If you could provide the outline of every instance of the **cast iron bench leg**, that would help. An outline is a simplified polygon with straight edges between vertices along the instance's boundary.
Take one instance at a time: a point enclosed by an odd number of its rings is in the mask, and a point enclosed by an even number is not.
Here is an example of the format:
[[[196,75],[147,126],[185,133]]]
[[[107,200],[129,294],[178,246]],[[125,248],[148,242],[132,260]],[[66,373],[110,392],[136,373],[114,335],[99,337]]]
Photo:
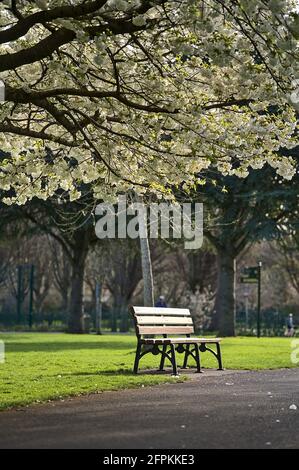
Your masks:
[[[221,348],[219,343],[216,343],[217,351],[218,366],[218,370],[223,370],[222,359],[221,352]]]
[[[160,362],[159,371],[163,371],[164,370],[165,354],[167,349],[167,345],[163,345],[162,349],[162,353]]]
[[[200,355],[199,344],[194,344],[195,348],[195,353],[197,369],[197,372],[199,373],[203,372],[201,370],[200,359]]]
[[[184,360],[182,369],[186,369],[187,367],[188,360],[189,354],[189,350],[190,346],[191,345],[187,344],[185,350]]]
[[[138,367],[140,358],[141,347],[141,343],[139,342],[138,342],[136,350],[135,360],[134,364],[134,368],[133,370],[136,375],[138,371]]]
[[[178,376],[177,367],[175,352],[175,348],[174,344],[170,344],[171,354],[173,370],[173,374],[174,376]]]

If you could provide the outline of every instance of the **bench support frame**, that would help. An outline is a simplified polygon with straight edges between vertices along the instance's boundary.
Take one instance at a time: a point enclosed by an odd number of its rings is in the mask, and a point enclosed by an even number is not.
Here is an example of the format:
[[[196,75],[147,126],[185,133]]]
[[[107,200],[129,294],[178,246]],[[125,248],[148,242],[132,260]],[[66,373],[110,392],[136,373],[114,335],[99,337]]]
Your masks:
[[[162,371],[164,366],[165,359],[169,360],[172,366],[173,370],[173,375],[178,376],[177,364],[176,360],[175,349],[175,345],[170,343],[163,345],[161,350],[158,345],[151,345],[143,341],[138,340],[135,357],[134,368],[134,373],[137,374],[138,370],[139,362],[142,357],[151,352],[153,355],[157,355],[161,354],[160,366],[159,370]],[[143,351],[142,350],[142,345],[151,346],[152,347]],[[167,347],[170,349],[167,351]],[[162,363],[162,369],[161,367]]]
[[[206,346],[206,343],[203,342],[196,345],[198,346],[200,352],[203,352],[208,351],[213,354],[216,358],[218,362],[218,370],[224,370],[223,368],[221,350],[220,344],[217,342],[215,342],[216,348],[216,352],[212,349]],[[184,361],[182,369],[186,369],[187,367],[188,361],[190,354],[194,359],[194,356],[190,350],[189,344],[187,344],[185,354]]]
[[[180,344],[174,349],[179,353],[185,353],[185,357],[190,355],[195,361],[198,374],[199,373],[201,373],[200,354],[199,344],[197,343],[190,343],[186,344]],[[160,363],[159,371],[163,371],[164,369],[165,357],[162,352],[162,355]],[[163,344],[163,352],[167,347],[168,346],[164,345]],[[190,346],[194,346],[192,350],[190,350]],[[185,363],[185,358],[184,361]]]

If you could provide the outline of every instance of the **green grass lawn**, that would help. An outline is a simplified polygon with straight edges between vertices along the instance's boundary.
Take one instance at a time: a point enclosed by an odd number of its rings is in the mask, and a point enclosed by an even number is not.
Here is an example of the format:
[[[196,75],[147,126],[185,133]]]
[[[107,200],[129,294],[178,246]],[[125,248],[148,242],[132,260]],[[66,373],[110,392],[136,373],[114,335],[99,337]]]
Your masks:
[[[132,370],[134,358],[136,341],[135,336],[125,335],[76,335],[41,333],[14,333],[0,335],[0,339],[5,342],[6,354],[6,360],[4,364],[0,364],[0,410],[8,407],[61,398],[84,393],[151,385],[179,380],[186,380],[183,376],[179,379],[172,378],[171,375],[147,374],[133,375]],[[224,367],[230,369],[254,369],[296,367],[290,361],[291,346],[289,338],[263,338],[259,339],[246,337],[242,338],[227,338],[222,341]],[[148,355],[140,362],[141,368],[158,367],[159,356]],[[216,367],[216,360],[207,352],[202,355],[202,367]]]

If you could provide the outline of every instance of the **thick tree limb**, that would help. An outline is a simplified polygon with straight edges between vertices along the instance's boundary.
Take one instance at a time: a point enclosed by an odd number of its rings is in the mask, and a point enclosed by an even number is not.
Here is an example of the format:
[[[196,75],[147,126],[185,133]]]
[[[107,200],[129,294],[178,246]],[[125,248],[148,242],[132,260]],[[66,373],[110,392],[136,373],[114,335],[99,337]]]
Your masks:
[[[26,136],[47,141],[51,141],[68,147],[73,147],[77,145],[75,141],[70,141],[61,137],[50,134],[40,131],[36,131],[25,128],[19,127],[12,124],[0,124],[0,132],[10,133],[18,135]]]
[[[34,103],[38,105],[43,99],[64,96],[74,96],[94,98],[114,98],[120,102],[132,108],[149,112],[158,113],[176,114],[178,110],[171,111],[164,107],[153,104],[143,104],[132,101],[119,91],[105,91],[69,88],[59,88],[39,91],[31,90],[28,92],[20,88],[16,90],[8,86],[6,88],[6,100],[16,103]],[[47,108],[41,104],[41,106]]]
[[[19,20],[16,24],[4,30],[0,31],[0,44],[1,44],[16,40],[22,37],[33,27],[38,24],[44,25],[49,22],[59,19],[73,19],[85,17],[97,11],[107,3],[107,0],[95,0],[93,1],[87,1],[75,6],[67,5],[56,7],[50,10],[39,11],[24,18],[16,8],[15,1],[13,1],[13,6],[12,11]],[[141,14],[146,13],[155,4],[159,5],[165,3],[169,0],[143,0],[138,8],[134,8],[134,12]],[[102,16],[105,21],[108,19],[108,23],[110,23],[110,19],[104,14]]]
[[[73,31],[66,28],[62,28],[43,39],[33,46],[22,50],[12,54],[5,54],[0,56],[0,72],[15,69],[24,65],[31,64],[51,56],[56,51],[62,46],[71,42],[76,38],[76,32]],[[114,35],[131,33],[140,31],[145,29],[155,22],[154,20],[147,22],[147,26],[135,26],[131,21],[113,20],[106,24],[98,26],[91,26],[84,29],[91,39],[100,34],[106,31],[111,31]]]
[[[12,54],[5,54],[0,56],[0,72],[7,70],[12,70],[17,68],[23,65],[30,64],[41,60],[49,56],[61,46],[70,42],[75,39],[76,35],[74,31],[69,30],[65,28],[61,28],[45,38],[39,42],[35,45],[26,49],[24,49]]]
[[[43,24],[57,19],[76,18],[92,13],[100,9],[108,0],[96,0],[86,3],[84,3],[74,6],[67,5],[54,8],[51,10],[46,10],[37,12],[25,18],[21,18],[16,24],[11,27],[0,32],[0,43],[6,43],[17,39],[23,36],[34,26],[38,24]]]

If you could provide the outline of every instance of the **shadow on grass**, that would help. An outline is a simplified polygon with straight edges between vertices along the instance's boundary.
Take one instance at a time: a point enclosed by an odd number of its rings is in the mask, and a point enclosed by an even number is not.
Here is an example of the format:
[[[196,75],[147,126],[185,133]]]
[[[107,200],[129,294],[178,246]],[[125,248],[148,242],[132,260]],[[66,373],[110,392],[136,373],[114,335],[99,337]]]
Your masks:
[[[162,371],[154,368],[140,369],[137,374],[133,373],[132,368],[124,369],[115,369],[117,370],[110,369],[102,371],[92,372],[76,372],[68,374],[61,374],[66,377],[73,376],[83,377],[88,376],[108,376],[112,377],[127,376],[136,377],[146,375],[151,375],[156,376],[167,375],[172,374],[172,368],[170,367]],[[189,372],[194,371],[193,367]],[[185,374],[185,368],[184,371]]]
[[[137,376],[129,369],[122,369],[114,370],[110,370],[91,372],[76,372],[68,374],[64,374],[65,377],[74,376],[82,377],[89,376]]]
[[[127,354],[132,354],[136,351],[131,351],[131,349],[135,344],[132,338],[132,345],[125,342],[119,341],[115,341],[107,342],[99,341],[98,343],[90,342],[48,342],[50,343],[42,342],[23,343],[15,342],[11,342],[7,343],[6,348],[7,352],[49,352],[77,350],[130,350]]]

